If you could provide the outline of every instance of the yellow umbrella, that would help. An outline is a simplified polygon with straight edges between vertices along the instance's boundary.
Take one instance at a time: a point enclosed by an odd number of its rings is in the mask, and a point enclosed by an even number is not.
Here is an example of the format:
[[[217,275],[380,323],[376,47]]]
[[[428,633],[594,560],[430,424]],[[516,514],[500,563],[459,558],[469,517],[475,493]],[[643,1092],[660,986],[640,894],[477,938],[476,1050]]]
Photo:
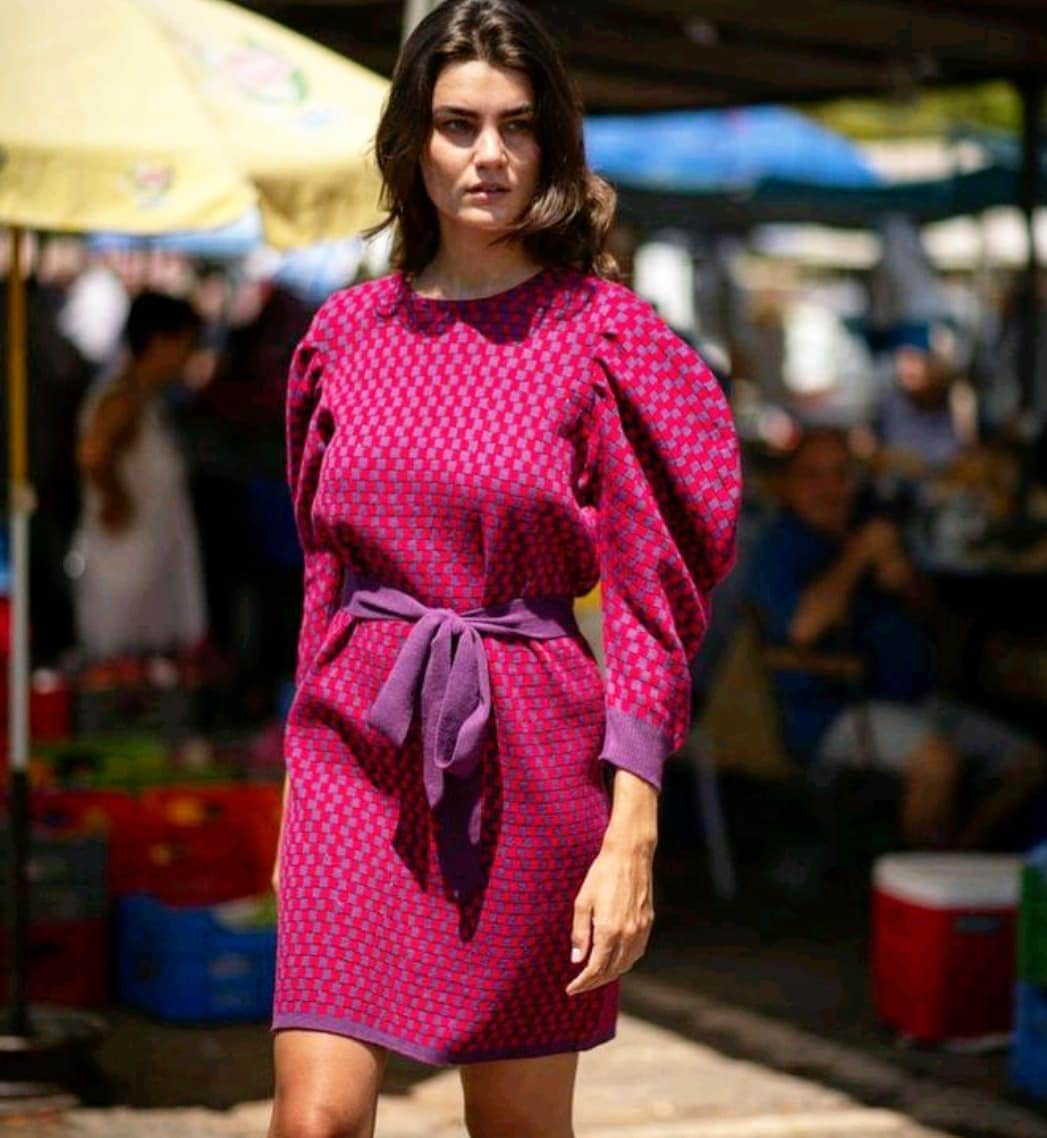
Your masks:
[[[144,234],[209,228],[233,221],[257,204],[268,243],[282,248],[350,234],[377,220],[379,178],[367,151],[387,89],[386,80],[292,32],[222,0],[0,0],[0,223],[12,227],[7,349],[10,438],[9,506],[12,559],[12,646],[9,676],[12,879],[15,895],[9,1033],[24,1038],[30,1031],[25,989],[28,723],[28,524],[34,501],[27,477],[24,300],[19,262],[21,230],[28,228],[68,231],[114,230]]]
[[[257,202],[269,243],[283,248],[354,232],[377,219],[378,177],[367,151],[387,88],[387,80],[268,20],[220,0],[4,0],[0,7],[0,223],[53,230],[118,230],[139,233],[206,228],[231,222]]]

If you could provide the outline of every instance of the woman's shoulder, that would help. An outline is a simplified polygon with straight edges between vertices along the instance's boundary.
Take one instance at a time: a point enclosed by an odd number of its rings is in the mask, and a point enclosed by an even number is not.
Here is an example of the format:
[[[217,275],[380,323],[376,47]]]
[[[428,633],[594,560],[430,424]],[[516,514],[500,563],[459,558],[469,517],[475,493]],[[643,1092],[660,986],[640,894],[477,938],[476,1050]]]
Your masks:
[[[623,284],[594,273],[571,267],[554,269],[549,275],[551,299],[559,302],[550,306],[561,315],[574,316],[596,333],[613,335],[631,327],[648,327],[662,323],[651,305]]]
[[[380,277],[361,281],[339,290],[327,297],[314,316],[311,332],[317,343],[326,344],[360,325],[362,321],[373,319],[395,296],[399,286],[399,273],[393,272]]]
[[[598,331],[613,335],[631,328],[657,332],[660,327],[668,328],[658,315],[652,304],[624,284],[592,273],[572,272],[565,275],[565,281],[570,288],[586,294],[589,300],[588,315]]]
[[[589,293],[588,318],[593,335],[594,354],[607,363],[613,359],[619,364],[636,354],[647,356],[652,354],[689,355],[695,352],[665,321],[652,303],[622,283],[587,273],[582,280]]]

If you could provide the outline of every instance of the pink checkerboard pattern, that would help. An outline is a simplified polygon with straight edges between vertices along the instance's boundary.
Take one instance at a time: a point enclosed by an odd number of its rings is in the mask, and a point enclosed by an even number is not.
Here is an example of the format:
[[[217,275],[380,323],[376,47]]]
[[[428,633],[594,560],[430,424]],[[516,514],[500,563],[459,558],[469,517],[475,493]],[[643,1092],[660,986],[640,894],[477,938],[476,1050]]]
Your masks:
[[[439,1066],[588,1049],[614,1036],[619,982],[570,998],[563,990],[582,966],[569,963],[572,902],[600,845],[610,809],[605,765],[625,767],[660,788],[664,759],[686,739],[690,712],[690,660],[706,628],[710,590],[732,565],[740,489],[737,441],[727,403],[706,365],[643,301],[621,286],[568,270],[548,269],[506,292],[482,300],[442,301],[418,297],[398,273],[339,292],[323,306],[295,354],[288,386],[288,473],[305,560],[305,596],[296,673],[298,688],[286,729],[286,758],[291,787],[281,853],[277,967],[272,1028],[306,1027],[355,1036]],[[357,620],[336,604],[345,567],[410,593],[426,605],[464,610],[533,595],[583,596],[601,581],[606,677],[580,633],[546,641],[484,636],[495,706],[482,757],[484,887],[457,901],[442,882],[423,788],[417,716],[402,748],[363,721],[411,626],[407,621]]]

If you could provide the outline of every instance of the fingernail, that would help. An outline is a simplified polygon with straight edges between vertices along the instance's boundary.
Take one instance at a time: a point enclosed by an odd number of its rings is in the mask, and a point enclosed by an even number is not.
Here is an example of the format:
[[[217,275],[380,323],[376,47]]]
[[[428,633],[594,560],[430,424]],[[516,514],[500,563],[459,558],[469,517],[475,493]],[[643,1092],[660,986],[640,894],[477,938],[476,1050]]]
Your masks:
[[[571,952],[571,963],[577,963],[581,961],[583,956],[582,950],[578,946],[573,946]]]

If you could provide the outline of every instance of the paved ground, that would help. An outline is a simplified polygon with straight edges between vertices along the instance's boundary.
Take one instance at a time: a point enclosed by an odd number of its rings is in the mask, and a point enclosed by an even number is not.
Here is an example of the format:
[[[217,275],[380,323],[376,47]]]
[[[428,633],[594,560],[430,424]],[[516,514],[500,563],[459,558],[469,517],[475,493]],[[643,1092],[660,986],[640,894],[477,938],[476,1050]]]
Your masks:
[[[869,1105],[817,1081],[783,1074],[760,1064],[728,1058],[714,1050],[630,1016],[622,1016],[617,1039],[582,1056],[577,1097],[577,1138],[951,1138],[957,1132],[916,1122],[903,1111]],[[2,1128],[7,1138],[264,1138],[270,1105],[264,1100],[242,1104],[226,1112],[190,1108],[160,1110],[80,1109],[47,1123]],[[401,1092],[384,1094],[379,1107],[378,1138],[464,1138],[457,1072],[435,1072]],[[934,1107],[943,1117],[995,1110],[995,1133],[1015,1138],[1047,1138],[1047,1124],[1014,1108],[1003,1108],[975,1094],[952,1093]],[[775,1047],[806,1046],[813,1042],[788,1034],[768,1041]],[[890,1072],[866,1070],[869,1085],[899,1078]],[[690,1011],[707,1016],[717,1012],[710,1004]],[[746,1028],[761,1031],[770,1025],[752,1022]],[[846,1063],[849,1057],[836,1054],[835,1062]],[[646,990],[646,998],[657,998],[659,992]]]

